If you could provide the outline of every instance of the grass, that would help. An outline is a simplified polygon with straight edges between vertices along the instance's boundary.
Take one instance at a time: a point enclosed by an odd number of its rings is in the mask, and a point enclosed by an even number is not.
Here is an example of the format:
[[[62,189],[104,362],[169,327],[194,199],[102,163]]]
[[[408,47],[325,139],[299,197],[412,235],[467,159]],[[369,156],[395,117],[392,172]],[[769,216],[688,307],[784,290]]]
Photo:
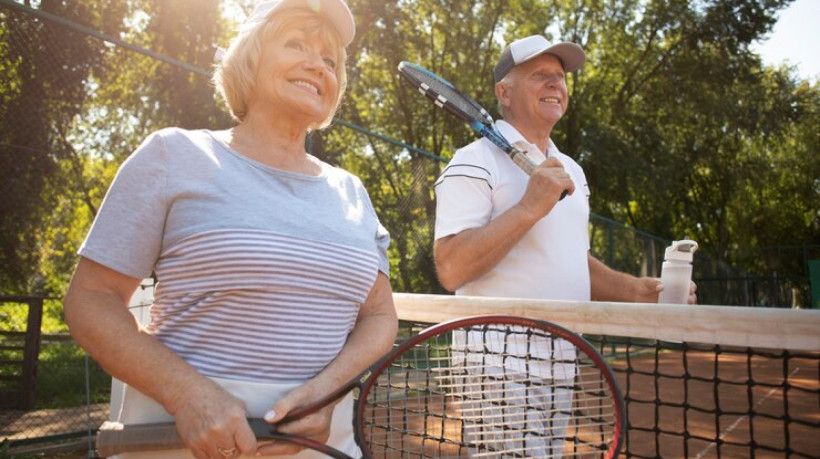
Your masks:
[[[42,346],[40,356],[35,387],[36,394],[35,399],[36,409],[48,409],[81,406],[86,404],[86,353],[73,342],[56,342]],[[110,389],[111,379],[94,361],[88,358],[88,381],[90,389],[91,403],[107,402],[110,397]]]
[[[91,403],[107,402],[109,398],[111,378],[101,370],[94,360],[86,361],[86,353],[68,338],[54,339],[48,335],[58,334],[63,337],[68,329],[62,317],[62,307],[60,301],[55,299],[44,300],[42,326],[43,338],[41,342],[35,386],[35,409],[60,408],[82,406],[86,404],[86,378],[91,389]],[[3,302],[0,306],[0,322],[4,323],[2,330],[25,331],[29,308],[25,303]],[[0,366],[0,375],[20,374],[22,370],[21,365]],[[22,351],[9,351],[0,352],[3,360],[22,360]],[[1,383],[0,388],[15,389],[13,383]],[[88,364],[88,376],[86,376],[86,364]]]
[[[79,459],[88,457],[88,452],[80,448],[76,451],[62,451],[58,452],[54,451],[44,452],[36,452],[22,453],[15,451],[13,453],[10,446],[11,442],[5,439],[0,440],[0,459],[25,459],[48,458],[72,458]],[[74,449],[73,447],[69,447],[69,449]]]

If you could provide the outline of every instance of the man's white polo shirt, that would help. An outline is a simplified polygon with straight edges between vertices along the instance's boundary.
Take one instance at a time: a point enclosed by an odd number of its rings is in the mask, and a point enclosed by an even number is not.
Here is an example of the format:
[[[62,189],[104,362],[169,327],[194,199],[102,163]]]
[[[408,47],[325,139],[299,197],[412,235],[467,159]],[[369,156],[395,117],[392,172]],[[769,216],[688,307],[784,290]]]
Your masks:
[[[574,160],[560,152],[550,139],[547,151],[548,156],[559,159],[575,184],[575,192],[558,203],[548,215],[541,219],[503,259],[488,273],[457,290],[456,295],[531,298],[582,301],[590,301],[590,279],[588,263],[589,238],[588,231],[589,209],[589,189],[583,170]],[[436,240],[468,229],[482,227],[520,201],[525,192],[529,177],[512,162],[507,155],[489,141],[482,138],[458,150],[436,183],[437,205],[435,235]],[[523,150],[538,164],[546,158],[534,144],[528,143],[513,126],[500,119],[496,124],[497,129],[513,145]]]

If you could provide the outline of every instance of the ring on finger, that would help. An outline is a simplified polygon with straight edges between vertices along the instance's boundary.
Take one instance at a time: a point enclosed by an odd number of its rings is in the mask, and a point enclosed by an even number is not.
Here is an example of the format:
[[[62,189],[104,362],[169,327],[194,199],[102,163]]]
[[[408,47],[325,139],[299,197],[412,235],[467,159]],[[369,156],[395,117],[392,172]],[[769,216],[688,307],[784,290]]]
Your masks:
[[[220,447],[217,447],[217,450],[222,457],[227,458],[232,458],[238,449],[235,447],[233,447],[229,449],[224,449]]]

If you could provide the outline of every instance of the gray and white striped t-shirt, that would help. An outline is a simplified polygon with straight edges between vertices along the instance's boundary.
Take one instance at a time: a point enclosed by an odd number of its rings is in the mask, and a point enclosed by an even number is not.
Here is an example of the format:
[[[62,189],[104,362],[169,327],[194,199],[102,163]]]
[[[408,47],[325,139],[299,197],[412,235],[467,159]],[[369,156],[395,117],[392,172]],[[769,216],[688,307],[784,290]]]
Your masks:
[[[379,222],[365,190],[358,177],[323,163],[320,175],[315,177],[274,169],[243,156],[215,138],[209,131],[166,129],[152,135],[121,165],[79,254],[126,275],[142,279],[154,271],[158,280],[149,331],[205,375],[224,378],[277,383],[301,382],[315,376],[339,353],[355,323],[359,307],[366,299],[379,271],[390,272],[386,252],[390,237]]]

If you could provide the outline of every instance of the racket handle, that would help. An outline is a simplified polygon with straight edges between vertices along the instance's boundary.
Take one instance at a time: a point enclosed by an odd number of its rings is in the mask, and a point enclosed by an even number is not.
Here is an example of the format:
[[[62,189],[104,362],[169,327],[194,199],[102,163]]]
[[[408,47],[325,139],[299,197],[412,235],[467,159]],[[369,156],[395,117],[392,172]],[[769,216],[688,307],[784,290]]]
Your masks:
[[[533,171],[537,164],[533,161],[523,152],[514,148],[509,152],[510,157],[515,164],[524,171],[527,175],[531,175]]]
[[[177,432],[176,425],[172,422],[122,425],[121,423],[108,421],[103,423],[97,434],[96,447],[98,453],[102,458],[124,453],[154,451],[187,448]],[[277,433],[275,427],[260,418],[249,418],[248,422],[257,440],[277,440],[286,441],[321,452],[334,459],[351,459],[349,456],[329,446],[308,439]]]
[[[174,423],[138,424],[125,426],[121,423],[108,421],[103,423],[97,434],[96,443],[96,448],[100,456],[107,457],[126,452],[138,452],[184,448],[185,444],[179,436]]]
[[[186,448],[185,444],[178,434],[175,423],[171,422],[136,424],[125,424],[108,421],[103,423],[98,432],[96,439],[96,449],[100,456],[107,457],[123,453],[151,451]],[[249,424],[255,435],[259,440],[279,439],[274,427],[260,418],[248,419]]]
[[[528,175],[531,175],[533,170],[538,165],[533,161],[521,151],[514,148],[508,152],[512,161]],[[568,190],[564,190],[560,196],[559,201],[564,199],[568,194]]]

